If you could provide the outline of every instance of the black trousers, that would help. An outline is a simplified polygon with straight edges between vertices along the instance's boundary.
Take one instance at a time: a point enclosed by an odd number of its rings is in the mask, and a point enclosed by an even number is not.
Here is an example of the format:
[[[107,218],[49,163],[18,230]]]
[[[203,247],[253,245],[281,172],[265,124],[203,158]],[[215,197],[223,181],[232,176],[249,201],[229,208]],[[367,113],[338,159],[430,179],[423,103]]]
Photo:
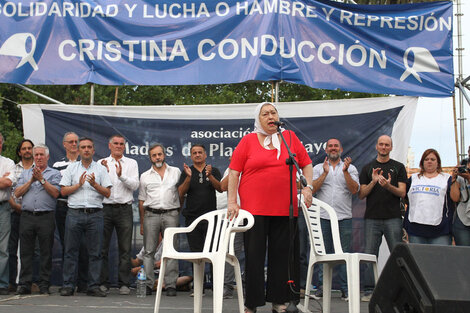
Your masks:
[[[11,228],[9,240],[9,247],[8,245],[9,253],[9,283],[14,286],[16,286],[17,269],[18,263],[18,256],[19,230],[20,220],[21,214],[18,214],[15,210],[11,214]]]
[[[298,301],[299,297],[299,241],[297,229],[295,228],[294,240],[290,240],[289,229],[289,217],[285,216],[254,216],[255,220],[254,226],[244,234],[245,254],[245,280],[246,296],[245,305],[249,308],[253,309],[259,306],[265,305],[265,302],[280,304],[294,300]],[[266,257],[267,251],[267,271],[266,290],[265,287],[265,274],[264,269]],[[294,294],[288,284],[288,280],[294,280]],[[297,218],[294,218],[294,225],[297,225]]]
[[[100,280],[102,285],[110,286],[109,267],[109,259],[108,257],[113,231],[116,230],[119,257],[118,270],[118,282],[119,286],[130,286],[131,270],[131,254],[132,242],[133,220],[132,204],[103,204],[104,224],[102,255],[102,263]]]
[[[20,247],[21,267],[19,281],[19,285],[31,288],[33,270],[33,259],[36,240],[38,238],[40,253],[39,285],[47,287],[50,285],[50,280],[52,265],[52,249],[54,240],[55,222],[55,217],[53,211],[40,215],[34,215],[25,211],[21,214],[19,231],[20,239]]]
[[[192,232],[188,233],[187,234],[188,243],[191,251],[194,252],[201,252],[203,249],[207,231],[207,221],[201,221],[195,228]],[[187,227],[198,217],[186,217],[185,220],[185,226]]]

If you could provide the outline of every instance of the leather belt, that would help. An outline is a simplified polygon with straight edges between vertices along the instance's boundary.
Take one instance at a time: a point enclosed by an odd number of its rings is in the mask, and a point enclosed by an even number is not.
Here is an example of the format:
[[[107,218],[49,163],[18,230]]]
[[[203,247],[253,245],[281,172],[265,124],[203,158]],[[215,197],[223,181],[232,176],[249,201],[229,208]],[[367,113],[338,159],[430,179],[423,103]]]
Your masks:
[[[127,206],[132,204],[127,203],[103,203],[103,206],[110,206],[123,207],[127,207]]]
[[[29,211],[25,210],[23,211],[22,212],[22,213],[26,213],[30,215],[37,216],[39,216],[51,213],[54,211]]]
[[[91,214],[101,211],[101,208],[76,208],[76,210],[80,210],[79,211],[87,214]]]
[[[145,207],[145,210],[151,212],[155,214],[162,214],[176,210],[177,210],[177,208],[169,209],[154,209],[149,207]]]

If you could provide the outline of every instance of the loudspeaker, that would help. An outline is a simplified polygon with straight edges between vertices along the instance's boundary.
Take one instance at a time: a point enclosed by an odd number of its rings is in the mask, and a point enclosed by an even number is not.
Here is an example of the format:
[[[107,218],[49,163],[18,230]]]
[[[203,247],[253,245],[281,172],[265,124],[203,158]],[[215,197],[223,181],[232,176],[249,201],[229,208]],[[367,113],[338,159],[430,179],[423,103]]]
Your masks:
[[[470,313],[470,247],[445,246],[412,244],[398,244],[392,252],[380,276],[369,304],[369,313]]]

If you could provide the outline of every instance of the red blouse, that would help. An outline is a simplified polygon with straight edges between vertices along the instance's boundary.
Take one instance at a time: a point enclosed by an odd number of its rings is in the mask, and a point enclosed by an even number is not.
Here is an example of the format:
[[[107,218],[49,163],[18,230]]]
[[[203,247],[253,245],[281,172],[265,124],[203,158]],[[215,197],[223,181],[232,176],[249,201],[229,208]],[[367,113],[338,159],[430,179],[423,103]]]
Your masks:
[[[281,153],[278,161],[277,157],[277,149],[268,150],[263,147],[259,141],[256,133],[252,133],[243,137],[234,151],[229,168],[242,173],[238,192],[239,192],[241,208],[246,210],[255,215],[278,216],[289,216],[289,166],[285,163],[288,156],[287,150],[281,140]],[[290,131],[284,131],[283,134],[290,149],[295,155],[300,168],[312,163],[308,155],[306,150],[294,132]],[[294,166],[293,181],[294,209],[294,215],[297,216],[297,193],[295,168]]]

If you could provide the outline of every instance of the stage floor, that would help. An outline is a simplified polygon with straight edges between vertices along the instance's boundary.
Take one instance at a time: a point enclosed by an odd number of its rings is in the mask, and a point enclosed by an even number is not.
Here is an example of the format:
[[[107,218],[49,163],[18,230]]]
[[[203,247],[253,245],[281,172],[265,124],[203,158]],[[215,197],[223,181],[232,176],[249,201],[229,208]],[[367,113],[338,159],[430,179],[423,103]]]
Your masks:
[[[79,293],[69,297],[61,297],[58,292],[58,287],[51,287],[52,294],[47,296],[36,294],[21,296],[11,294],[7,296],[0,296],[0,312],[17,313],[84,313],[88,312],[97,313],[116,313],[133,312],[152,313],[154,308],[155,294],[142,299],[136,298],[134,288],[130,295],[119,295],[119,290],[115,288],[111,289],[107,297],[103,298],[90,297],[85,294]],[[177,297],[166,297],[163,291],[160,312],[177,312],[186,313],[193,312],[193,299],[190,295],[190,292],[178,292]],[[341,300],[340,293],[332,293],[331,313],[347,313],[348,309],[347,302]],[[223,313],[233,313],[238,312],[237,298],[233,299],[224,299]],[[209,289],[203,299],[203,312],[212,312],[212,293]],[[312,312],[321,312],[321,304],[311,299],[309,310]],[[262,313],[271,312],[271,305],[269,302],[266,306],[258,308],[257,312]],[[368,303],[361,302],[361,313],[368,313]]]

